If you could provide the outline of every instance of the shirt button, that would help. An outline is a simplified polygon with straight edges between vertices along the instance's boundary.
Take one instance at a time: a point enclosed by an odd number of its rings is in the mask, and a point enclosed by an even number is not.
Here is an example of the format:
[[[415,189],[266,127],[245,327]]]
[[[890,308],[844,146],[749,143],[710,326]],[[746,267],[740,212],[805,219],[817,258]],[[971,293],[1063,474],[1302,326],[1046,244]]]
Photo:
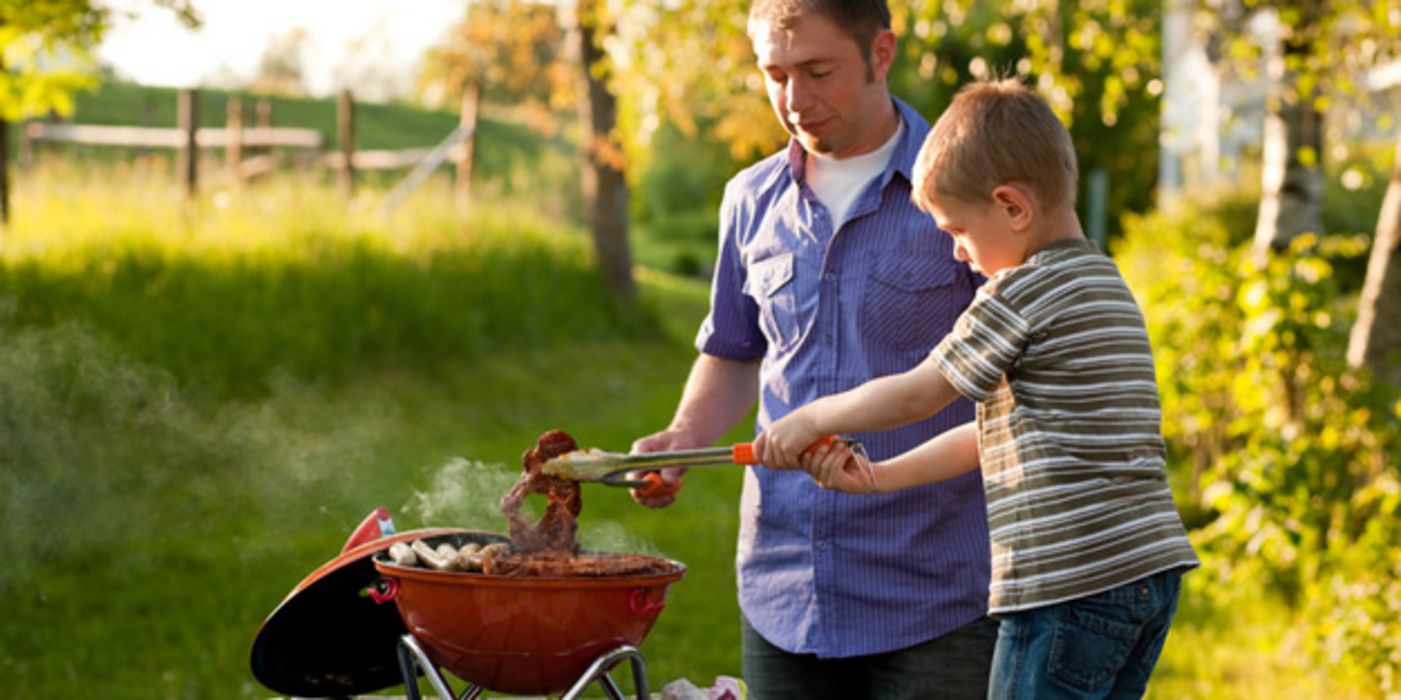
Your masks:
[[[829,272],[826,272],[823,277],[824,281],[829,282],[833,282],[836,278],[835,273]]]
[[[820,551],[825,550],[827,545],[825,541],[820,540],[816,542],[816,549]]]

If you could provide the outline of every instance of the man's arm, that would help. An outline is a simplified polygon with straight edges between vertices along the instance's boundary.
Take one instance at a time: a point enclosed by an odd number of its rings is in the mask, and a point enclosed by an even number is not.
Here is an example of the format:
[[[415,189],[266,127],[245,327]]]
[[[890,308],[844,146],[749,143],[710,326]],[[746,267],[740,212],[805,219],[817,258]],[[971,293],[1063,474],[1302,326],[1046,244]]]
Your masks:
[[[745,417],[757,398],[759,378],[759,362],[732,360],[701,353],[693,365],[671,424],[665,430],[640,438],[632,444],[632,452],[637,453],[696,448],[709,446]],[[674,501],[682,469],[666,469],[661,472],[664,483],[670,486],[653,495],[641,496],[634,489],[633,498],[643,505],[654,507],[665,506]]]
[[[761,463],[775,468],[797,468],[802,451],[822,437],[833,434],[886,430],[924,419],[936,413],[955,399],[958,394],[932,359],[927,359],[905,373],[878,378],[849,391],[824,397],[804,406],[769,426],[755,441],[756,455]]]

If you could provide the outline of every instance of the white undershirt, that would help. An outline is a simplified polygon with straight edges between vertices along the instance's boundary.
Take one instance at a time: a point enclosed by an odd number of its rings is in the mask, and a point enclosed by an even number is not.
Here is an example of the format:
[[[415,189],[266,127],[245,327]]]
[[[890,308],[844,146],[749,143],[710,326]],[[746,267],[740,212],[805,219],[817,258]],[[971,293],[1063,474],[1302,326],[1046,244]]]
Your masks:
[[[871,180],[883,173],[905,130],[903,119],[898,119],[896,132],[879,148],[871,152],[845,158],[834,158],[809,152],[806,167],[806,182],[820,201],[829,211],[834,231],[844,223],[851,207]]]

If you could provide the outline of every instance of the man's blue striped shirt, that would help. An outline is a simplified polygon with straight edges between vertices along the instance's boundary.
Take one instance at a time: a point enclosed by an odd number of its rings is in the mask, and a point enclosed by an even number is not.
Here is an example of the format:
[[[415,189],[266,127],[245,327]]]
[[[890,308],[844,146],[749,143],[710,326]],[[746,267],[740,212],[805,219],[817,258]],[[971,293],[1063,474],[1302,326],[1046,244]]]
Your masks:
[[[919,363],[951,328],[981,279],[953,258],[951,239],[910,202],[911,170],[929,125],[911,106],[894,101],[907,127],[886,170],[867,186],[838,230],[803,178],[804,152],[798,142],[736,175],[727,186],[721,210],[721,237],[710,310],[697,337],[698,350],[735,361],[761,359],[760,427],[821,396],[847,390],[875,377],[901,372]],[[757,631],[781,649],[827,657],[848,657],[896,650],[929,640],[984,616],[988,589],[989,551],[983,492],[978,472],[945,483],[872,497],[822,491],[802,471],[747,470],[742,497],[737,566],[741,609]],[[897,430],[848,436],[862,441],[873,459],[884,459],[912,448],[940,432],[974,419],[973,405],[962,398],[933,418]]]

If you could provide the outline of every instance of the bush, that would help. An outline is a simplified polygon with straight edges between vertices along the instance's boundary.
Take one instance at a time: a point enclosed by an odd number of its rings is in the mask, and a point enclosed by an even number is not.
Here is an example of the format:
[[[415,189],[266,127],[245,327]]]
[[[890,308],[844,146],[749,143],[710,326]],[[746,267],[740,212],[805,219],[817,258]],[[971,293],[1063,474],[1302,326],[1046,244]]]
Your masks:
[[[1226,599],[1235,585],[1254,582],[1281,596],[1303,620],[1313,653],[1341,675],[1357,675],[1387,693],[1401,690],[1394,672],[1401,660],[1401,536],[1401,397],[1395,387],[1373,383],[1366,371],[1348,367],[1344,356],[1357,301],[1341,291],[1335,270],[1366,255],[1369,241],[1362,235],[1303,236],[1287,251],[1260,261],[1250,248],[1249,235],[1224,223],[1223,212],[1241,211],[1242,196],[1128,220],[1117,257],[1128,281],[1144,304],[1155,351],[1173,478],[1188,496],[1184,508],[1207,565],[1208,587]]]

